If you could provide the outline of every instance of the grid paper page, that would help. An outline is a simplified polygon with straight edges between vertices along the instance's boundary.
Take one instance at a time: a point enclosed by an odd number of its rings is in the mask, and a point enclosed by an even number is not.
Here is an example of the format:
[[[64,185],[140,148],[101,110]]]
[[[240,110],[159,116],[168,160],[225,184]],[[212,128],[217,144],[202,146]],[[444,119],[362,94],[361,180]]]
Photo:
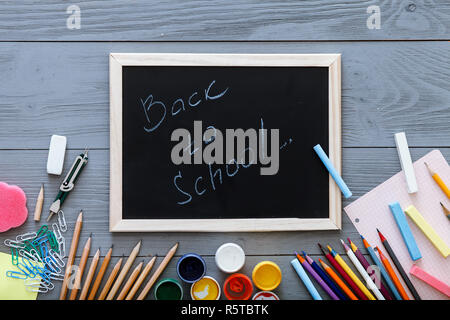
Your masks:
[[[449,187],[450,183],[450,167],[439,150],[433,150],[414,163],[414,168],[418,184],[418,193],[408,194],[406,182],[403,172],[398,173],[343,209],[344,210],[360,234],[364,236],[372,247],[378,246],[386,256],[388,256],[379,239],[376,228],[380,230],[387,239],[409,277],[422,299],[448,299],[445,295],[408,273],[413,264],[403,239],[388,205],[393,202],[399,202],[404,211],[409,205],[414,205],[445,242],[450,246],[450,221],[444,214],[440,202],[450,209],[450,201],[432,178],[423,162],[427,162],[430,166],[443,180]],[[422,255],[421,259],[417,260],[415,264],[424,270],[447,284],[450,284],[450,257],[444,258],[408,216],[407,217],[408,222]],[[413,297],[397,272],[402,284],[412,300]]]

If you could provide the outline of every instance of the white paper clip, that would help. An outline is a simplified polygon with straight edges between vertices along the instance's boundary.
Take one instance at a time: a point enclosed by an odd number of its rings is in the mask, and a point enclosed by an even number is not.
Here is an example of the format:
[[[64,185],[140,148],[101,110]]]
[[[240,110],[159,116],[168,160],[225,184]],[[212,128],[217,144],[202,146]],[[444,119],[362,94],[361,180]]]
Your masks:
[[[59,210],[58,213],[58,221],[61,232],[66,232],[67,230],[67,226],[64,214],[65,213],[61,210]]]
[[[66,257],[65,242],[65,238],[63,237],[59,239],[58,238],[59,249],[58,247],[60,254],[60,255],[62,258]]]
[[[21,242],[12,240],[10,239],[5,239],[4,242],[5,246],[7,246],[13,248],[19,248],[17,249],[24,248],[25,244]]]
[[[56,240],[60,239],[61,237],[62,239],[62,235],[58,224],[56,223],[54,223],[52,224],[53,232],[55,235]]]
[[[22,242],[26,240],[30,240],[35,238],[36,236],[37,238],[37,233],[35,232],[29,232],[27,233],[21,234],[16,236],[16,241],[18,242]]]
[[[63,261],[61,256],[56,252],[52,249],[50,249],[49,252],[50,255],[54,260],[58,266],[63,267],[65,266],[65,262]]]

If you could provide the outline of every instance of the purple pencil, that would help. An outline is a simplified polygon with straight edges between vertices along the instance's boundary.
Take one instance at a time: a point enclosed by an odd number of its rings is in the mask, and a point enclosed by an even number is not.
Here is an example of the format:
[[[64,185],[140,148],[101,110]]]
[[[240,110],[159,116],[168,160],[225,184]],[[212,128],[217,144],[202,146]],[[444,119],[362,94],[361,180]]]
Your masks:
[[[314,270],[311,266],[301,255],[296,252],[295,253],[298,259],[302,265],[312,276],[327,293],[333,300],[339,300],[339,298]]]
[[[393,300],[392,296],[389,293],[389,292],[380,280],[381,279],[378,279],[374,273],[375,272],[369,272],[369,270],[370,264],[357,247],[350,239],[351,238],[347,238],[347,239],[352,250],[364,268],[372,278],[372,280],[376,283],[380,283],[380,291],[387,301],[388,300]]]

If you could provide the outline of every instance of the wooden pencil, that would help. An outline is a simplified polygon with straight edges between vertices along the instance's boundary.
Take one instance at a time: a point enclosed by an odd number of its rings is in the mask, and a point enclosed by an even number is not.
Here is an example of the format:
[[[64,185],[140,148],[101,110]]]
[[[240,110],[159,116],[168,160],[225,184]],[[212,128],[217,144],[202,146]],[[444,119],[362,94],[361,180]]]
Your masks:
[[[141,270],[143,265],[143,260],[142,262],[138,264],[129,277],[124,286],[119,294],[117,298],[117,300],[123,300],[133,284],[134,284],[134,282],[138,276]]]
[[[111,258],[113,246],[111,246],[111,247],[107,253],[101,265],[98,273],[95,280],[90,293],[88,297],[88,300],[94,300],[96,294],[109,264]]]
[[[140,247],[141,245],[141,241],[139,241],[130,254],[125,264],[117,278],[113,286],[108,294],[106,298],[106,300],[112,300],[117,292],[130,268],[139,252]]]
[[[62,285],[59,299],[61,300],[65,300],[67,293],[68,288],[68,283],[72,268],[72,267],[77,249],[80,234],[83,222],[82,219],[82,211],[80,211],[78,218],[77,218],[72,239],[71,246],[67,262],[66,267],[64,278]]]
[[[79,290],[81,286],[81,281],[90,251],[91,241],[92,237],[92,233],[86,242],[80,261],[78,269],[75,274],[75,279],[74,286],[70,294],[69,300],[75,300],[76,297]]]
[[[439,175],[433,170],[432,170],[428,164],[428,163],[425,162],[425,164],[430,174],[435,181],[444,193],[446,194],[447,198],[449,198],[450,200],[450,190]]]
[[[147,276],[150,272],[156,260],[156,256],[154,256],[147,264],[137,280],[136,281],[126,297],[125,300],[132,300],[138,290]]]
[[[444,211],[444,213],[449,220],[450,218],[450,210],[446,207],[444,205],[441,201],[440,203]]]
[[[90,286],[92,280],[98,263],[100,254],[100,247],[95,254],[91,262],[91,264],[86,278],[80,295],[79,300],[85,300]]]
[[[37,198],[34,215],[34,221],[35,221],[39,222],[40,220],[43,207],[44,197],[44,184],[42,184],[41,187],[39,194]]]
[[[177,242],[168,252],[167,254],[155,272],[149,280],[138,297],[137,300],[141,300],[145,299],[153,285],[158,278],[164,270],[167,265],[175,254],[179,244]]]
[[[351,300],[359,300],[347,286],[334,271],[319,258],[318,260],[321,264],[323,268],[336,283],[345,293]]]
[[[123,259],[123,257],[119,259],[119,260],[114,267],[103,288],[98,299],[99,300],[103,300],[105,299],[112,284],[120,269]]]
[[[386,270],[397,289],[401,296],[404,300],[410,300],[410,299],[407,294],[396,274],[393,268],[387,258],[386,258],[378,247],[375,247],[375,251],[379,252],[380,259],[382,262]]]

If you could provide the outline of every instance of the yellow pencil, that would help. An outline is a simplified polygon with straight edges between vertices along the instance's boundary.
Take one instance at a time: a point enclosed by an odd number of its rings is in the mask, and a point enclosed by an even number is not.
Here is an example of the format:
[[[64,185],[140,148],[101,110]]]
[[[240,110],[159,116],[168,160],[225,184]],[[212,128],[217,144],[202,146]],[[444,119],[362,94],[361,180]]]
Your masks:
[[[444,182],[436,172],[431,169],[429,165],[425,162],[425,164],[428,170],[432,176],[435,181],[450,200],[450,189],[446,186]]]
[[[360,289],[367,297],[370,300],[376,300],[375,298],[359,279],[356,275],[341,257],[328,245],[327,247],[332,255],[339,264]]]

